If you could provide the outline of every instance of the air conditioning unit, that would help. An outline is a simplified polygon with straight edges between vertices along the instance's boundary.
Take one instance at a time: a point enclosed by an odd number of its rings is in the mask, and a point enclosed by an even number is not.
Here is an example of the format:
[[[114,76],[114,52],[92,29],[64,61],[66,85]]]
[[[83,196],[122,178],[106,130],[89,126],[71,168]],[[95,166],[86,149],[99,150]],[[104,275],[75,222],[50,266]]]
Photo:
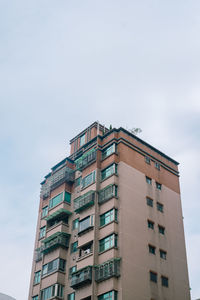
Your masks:
[[[92,251],[90,249],[86,249],[85,251],[84,249],[84,254],[88,254]]]

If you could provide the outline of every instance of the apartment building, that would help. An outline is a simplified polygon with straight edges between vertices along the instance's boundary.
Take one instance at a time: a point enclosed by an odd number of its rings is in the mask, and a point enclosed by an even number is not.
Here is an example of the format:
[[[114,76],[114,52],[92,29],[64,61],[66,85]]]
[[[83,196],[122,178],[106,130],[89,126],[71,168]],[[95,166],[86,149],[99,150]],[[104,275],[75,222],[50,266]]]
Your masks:
[[[189,300],[190,296],[180,193],[178,163],[174,160],[123,128],[115,129],[108,129],[96,122],[88,127],[70,141],[71,149],[70,155],[53,167],[41,183],[41,192],[36,237],[29,296],[29,300],[44,300],[53,299],[76,300]]]

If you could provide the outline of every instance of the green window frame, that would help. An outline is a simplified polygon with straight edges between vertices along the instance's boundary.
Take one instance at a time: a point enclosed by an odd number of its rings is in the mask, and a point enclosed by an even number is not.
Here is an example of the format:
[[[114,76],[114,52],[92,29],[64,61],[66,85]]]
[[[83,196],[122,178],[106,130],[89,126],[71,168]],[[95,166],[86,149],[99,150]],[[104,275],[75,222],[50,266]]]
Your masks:
[[[150,185],[152,184],[152,179],[150,177],[146,176],[146,180],[147,184],[151,184]]]
[[[40,300],[47,300],[53,297],[61,297],[59,298],[63,299],[64,286],[60,284],[55,284],[53,285],[48,287],[42,290],[41,291],[41,295]]]
[[[49,200],[49,209],[53,208],[54,207],[63,201],[63,193],[62,193],[58,194],[58,195],[54,197]]]
[[[116,152],[116,144],[114,143],[102,151],[102,160],[114,153]]]
[[[77,241],[71,244],[71,253],[73,253],[77,251],[78,249],[78,241]]]
[[[36,272],[35,271],[34,278],[34,285],[39,284],[41,279],[41,270]]]
[[[103,239],[102,238],[99,242],[99,252],[102,252],[107,250],[113,247],[117,247],[118,242],[118,238],[116,234],[112,234],[108,236]]]
[[[91,184],[95,182],[96,175],[96,171],[95,170],[88,175],[83,178],[82,177],[81,186],[82,189],[85,188]]]
[[[45,237],[46,233],[46,226],[44,226],[40,228],[39,237],[40,240],[42,238]]]
[[[117,300],[117,291],[110,291],[108,292],[107,292],[99,296],[98,295],[98,300]]]
[[[111,222],[115,220],[117,223],[118,214],[118,210],[114,208],[110,210],[101,215],[100,216],[100,227],[110,223]]]
[[[66,191],[65,192],[64,201],[68,203],[69,205],[71,202],[71,194]]]
[[[48,206],[46,206],[42,208],[42,218],[46,216],[47,216],[48,212]]]
[[[69,276],[71,279],[72,274],[77,271],[77,265],[74,265],[76,266],[71,266],[73,267],[69,268]]]
[[[163,189],[162,188],[162,184],[157,182],[156,183],[156,188],[159,190]]]
[[[117,164],[113,163],[115,164],[113,164],[109,166],[103,170],[101,172],[101,180],[103,180],[109,177],[114,174],[117,174]]]
[[[34,297],[33,295],[32,300],[39,300],[39,296],[37,295],[35,296]]]
[[[73,220],[72,224],[72,228],[73,230],[78,229],[79,225],[79,218],[78,218],[74,220]]]
[[[68,294],[68,300],[75,300],[75,293],[74,292],[70,294]]]
[[[66,261],[66,260],[59,258],[58,258],[54,260],[44,265],[43,264],[42,271],[42,276],[44,276],[51,273],[55,271],[63,271],[63,272],[65,271]]]

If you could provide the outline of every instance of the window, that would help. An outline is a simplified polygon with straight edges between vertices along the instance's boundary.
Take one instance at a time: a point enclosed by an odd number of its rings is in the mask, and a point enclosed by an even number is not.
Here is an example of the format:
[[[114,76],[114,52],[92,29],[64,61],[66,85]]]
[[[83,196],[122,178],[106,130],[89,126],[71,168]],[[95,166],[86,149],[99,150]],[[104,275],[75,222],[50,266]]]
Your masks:
[[[150,271],[150,281],[151,281],[156,283],[157,281],[157,273]]]
[[[75,180],[75,187],[79,186],[81,183],[81,177],[80,177],[76,179]]]
[[[105,293],[99,296],[98,295],[98,300],[117,300],[117,292],[115,291],[112,291]]]
[[[85,139],[86,135],[85,134],[81,136],[80,139],[80,147],[84,145],[85,143]]]
[[[102,252],[113,247],[117,247],[117,235],[115,234],[111,234],[113,235],[110,235],[103,239],[99,241],[99,252]]]
[[[113,209],[115,208],[112,209],[105,213],[101,215],[100,216],[100,226],[103,226],[113,221],[113,220],[117,221],[117,209]]]
[[[79,219],[78,218],[74,220],[73,221],[72,226],[73,230],[76,229],[78,229],[79,223]]]
[[[150,164],[150,157],[146,156],[145,157],[145,162],[148,164]]]
[[[148,184],[152,184],[152,179],[146,176],[146,181]]]
[[[154,222],[153,222],[149,220],[147,221],[148,225],[148,228],[153,229],[154,229]]]
[[[77,271],[77,266],[76,265],[72,267],[69,269],[69,277],[71,277],[73,273]]]
[[[71,246],[71,253],[76,252],[78,249],[77,250],[78,244],[77,240],[76,242],[72,243]]]
[[[32,300],[39,300],[38,295],[34,296],[33,295]]]
[[[163,212],[163,204],[162,204],[158,202],[157,203],[157,210],[161,212]]]
[[[54,207],[64,201],[68,203],[71,203],[71,194],[65,191],[64,196],[63,193],[58,194],[58,195],[51,199],[50,198],[49,205],[49,209],[53,208]]]
[[[82,246],[81,247],[79,250],[79,258],[84,257],[93,252],[93,242],[94,241],[90,242]]]
[[[151,245],[149,245],[149,253],[154,254],[155,256],[155,251],[156,247]]]
[[[102,151],[102,159],[104,159],[116,151],[116,146],[117,145],[113,144],[112,145]]]
[[[75,300],[75,293],[70,293],[72,294],[68,294],[68,300]]]
[[[167,252],[160,249],[160,258],[165,259],[166,261]]]
[[[148,197],[146,197],[146,201],[147,205],[153,207],[153,199],[152,199]]]
[[[158,229],[159,233],[164,235],[165,233],[165,227],[158,225]]]
[[[47,300],[51,298],[56,296],[61,298],[62,300],[63,298],[63,294],[64,286],[63,286],[59,284],[55,284],[46,288],[41,291],[41,296],[40,300]]]
[[[41,275],[41,271],[37,271],[39,272],[35,272],[34,280],[34,284],[39,284],[40,283]]]
[[[48,212],[48,206],[44,206],[46,207],[42,208],[42,218],[46,216],[47,216]]]
[[[114,173],[117,174],[117,164],[112,164],[112,165],[108,167],[102,171],[101,172],[101,180],[103,180],[114,174]]]
[[[156,183],[156,188],[159,190],[163,189],[162,188],[162,184],[161,184],[157,182]]]
[[[49,208],[53,208],[54,207],[63,201],[63,193],[61,193],[59,194],[53,198],[51,200],[50,198],[49,204]]]
[[[116,185],[111,185],[113,184],[106,186],[105,188],[99,191],[99,195],[98,200],[99,204],[103,203],[107,201],[113,197],[117,197],[118,195],[118,186]]]
[[[44,226],[40,228],[39,238],[41,238],[45,237],[46,231],[46,226]]]
[[[157,162],[155,162],[155,168],[158,168],[156,169],[160,170],[160,164]]]
[[[42,272],[42,276],[49,274],[55,271],[65,271],[66,260],[59,258],[58,258],[54,260],[44,265],[43,264]]]
[[[80,187],[84,188],[91,184],[95,182],[95,178],[96,172],[94,171],[82,179],[82,181],[81,185],[83,185]]]
[[[168,283],[168,278],[164,276],[161,276],[161,282],[162,286],[168,287],[169,286]]]
[[[90,216],[89,216],[80,221],[79,222],[79,233],[84,231],[92,227],[93,227],[93,215],[92,215]]]

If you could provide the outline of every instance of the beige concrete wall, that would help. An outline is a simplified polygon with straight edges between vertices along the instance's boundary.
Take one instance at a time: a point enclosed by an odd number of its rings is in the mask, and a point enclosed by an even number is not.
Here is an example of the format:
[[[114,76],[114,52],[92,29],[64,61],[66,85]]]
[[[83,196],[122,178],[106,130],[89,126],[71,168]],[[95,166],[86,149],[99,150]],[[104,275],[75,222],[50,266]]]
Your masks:
[[[119,225],[119,243],[120,247],[119,251],[122,258],[121,268],[122,276],[122,299],[129,300],[136,299],[145,300],[149,300],[150,297],[161,300],[190,300],[186,259],[184,235],[183,228],[180,195],[166,187],[162,185],[162,191],[157,192],[154,184],[151,186],[146,183],[144,174],[120,161],[119,166],[119,210],[120,214]],[[158,284],[149,281],[149,270],[157,272],[158,276]],[[161,274],[169,278],[169,288],[162,287],[160,278]],[[154,201],[154,208],[148,207],[146,203],[146,196],[151,196]],[[156,245],[156,255],[149,254],[148,248],[148,244]],[[167,250],[167,260],[165,261],[160,258],[159,249]],[[159,212],[156,207],[156,200],[164,204],[164,213]],[[158,223],[166,228],[165,237],[158,233]],[[147,218],[155,222],[155,229],[152,230],[147,227]]]

